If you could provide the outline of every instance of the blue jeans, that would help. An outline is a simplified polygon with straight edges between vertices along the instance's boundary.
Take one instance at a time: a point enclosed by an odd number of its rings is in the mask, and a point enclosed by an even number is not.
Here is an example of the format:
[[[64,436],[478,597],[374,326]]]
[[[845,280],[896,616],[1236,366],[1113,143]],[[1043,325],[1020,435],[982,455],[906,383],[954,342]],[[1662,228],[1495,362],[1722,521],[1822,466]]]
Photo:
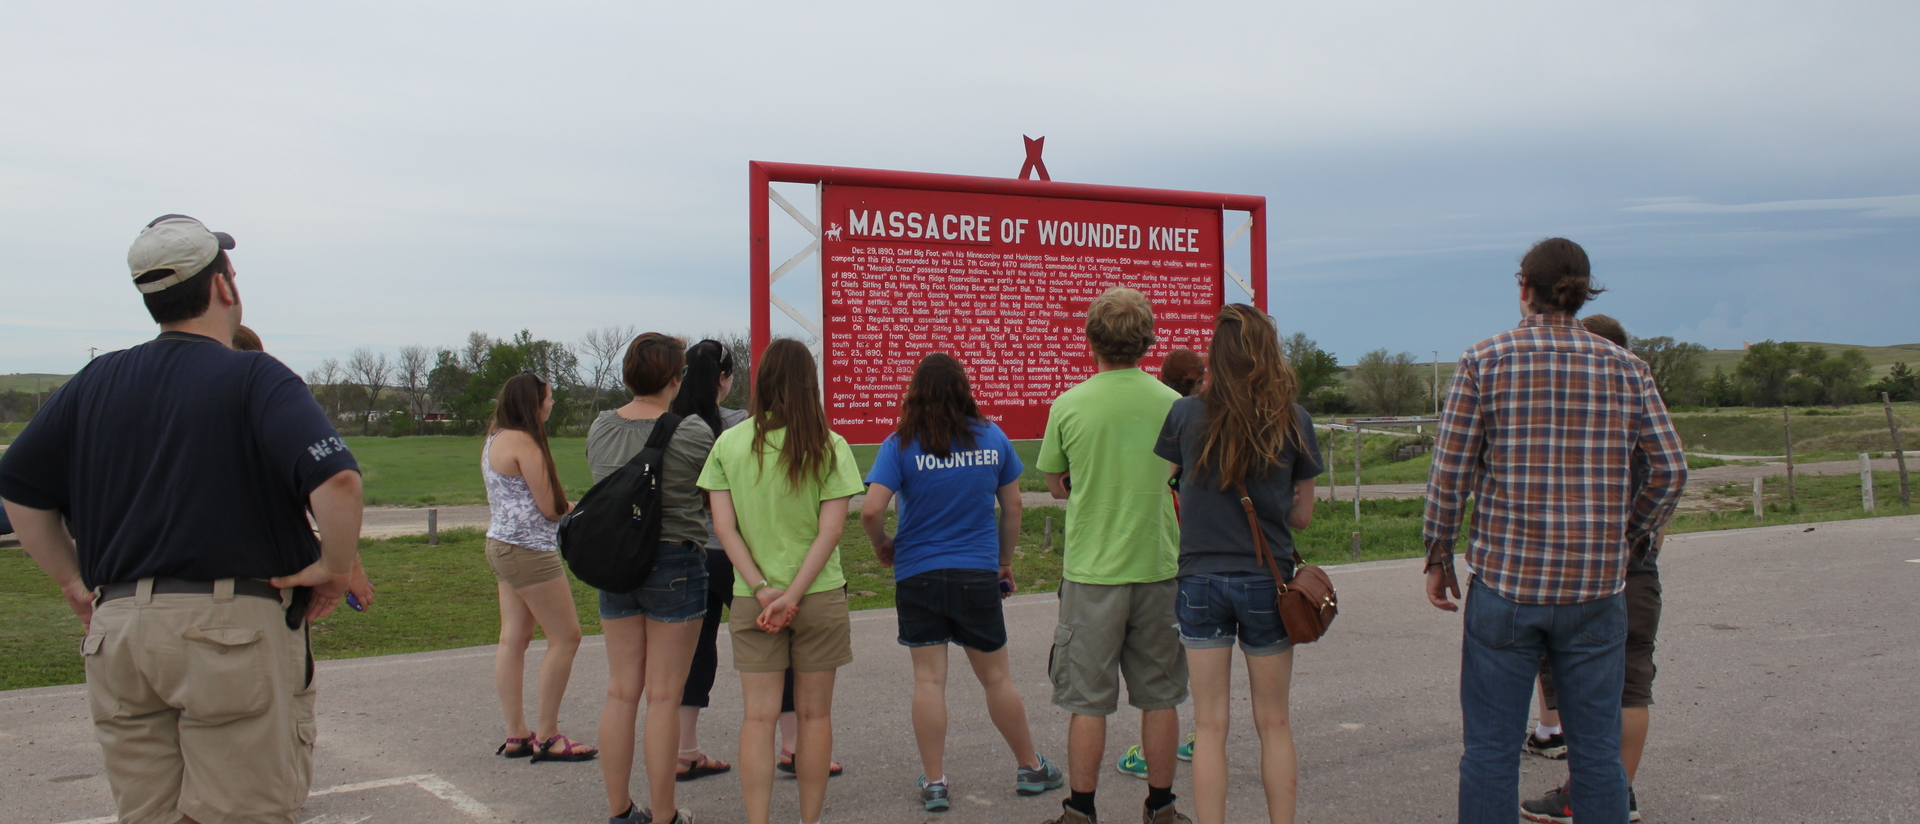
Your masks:
[[[1518,814],[1520,761],[1535,677],[1543,654],[1551,663],[1569,755],[1571,804],[1579,824],[1625,824],[1628,820],[1628,788],[1620,754],[1621,710],[1627,626],[1624,598],[1620,594],[1572,605],[1530,605],[1511,602],[1474,578],[1465,607],[1461,679],[1464,753],[1460,761],[1458,809],[1461,824],[1513,824]]]

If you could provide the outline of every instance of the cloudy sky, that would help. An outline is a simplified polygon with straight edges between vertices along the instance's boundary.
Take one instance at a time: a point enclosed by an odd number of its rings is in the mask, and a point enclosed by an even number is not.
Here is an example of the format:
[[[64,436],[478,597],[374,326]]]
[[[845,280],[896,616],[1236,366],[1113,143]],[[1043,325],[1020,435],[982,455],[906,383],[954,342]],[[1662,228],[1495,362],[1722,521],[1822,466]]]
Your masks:
[[[1562,234],[1586,244],[1608,293],[1595,304],[1641,336],[1668,334],[1723,349],[1766,338],[1885,344],[1920,342],[1920,48],[1920,4],[1909,2],[1261,3],[414,3],[32,3],[9,9],[0,45],[0,373],[77,370],[91,347],[122,348],[153,334],[123,265],[127,243],[152,216],[183,211],[234,235],[248,322],[297,370],[360,346],[454,345],[470,330],[568,340],[611,323],[687,333],[746,327],[747,161],[755,159],[1001,176],[1018,171],[1022,134],[1046,135],[1048,168],[1058,180],[1261,194],[1270,200],[1272,310],[1286,331],[1304,331],[1348,362],[1372,347],[1452,355],[1514,321],[1514,262],[1533,239]],[[794,277],[780,287],[799,304],[812,284]]]

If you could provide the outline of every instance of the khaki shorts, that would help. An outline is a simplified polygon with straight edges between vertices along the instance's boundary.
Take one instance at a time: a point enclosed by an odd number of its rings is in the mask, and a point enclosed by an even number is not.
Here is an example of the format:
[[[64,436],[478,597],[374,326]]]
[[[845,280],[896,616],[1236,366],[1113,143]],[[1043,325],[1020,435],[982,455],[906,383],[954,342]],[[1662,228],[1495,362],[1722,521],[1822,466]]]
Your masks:
[[[768,634],[754,623],[763,610],[757,599],[745,596],[734,596],[729,622],[735,670],[742,672],[779,672],[791,667],[798,672],[816,672],[832,670],[853,661],[849,608],[845,588],[836,589],[804,595],[794,620],[778,633]]]
[[[529,549],[488,537],[485,542],[487,559],[497,579],[516,590],[543,583],[564,576],[564,566],[558,552]]]
[[[166,594],[152,596],[143,582],[142,593],[107,602],[98,606],[82,646],[91,712],[120,821],[130,824],[175,824],[184,815],[203,822],[292,822],[308,796],[315,736],[314,687],[308,681],[308,648],[305,630],[287,630],[281,602],[251,596]]]
[[[1062,581],[1059,592],[1059,618],[1048,668],[1055,705],[1079,715],[1103,717],[1117,710],[1120,680],[1124,676],[1130,705],[1144,711],[1170,709],[1184,702],[1188,695],[1188,670],[1185,650],[1180,643],[1175,612],[1178,584],[1176,579],[1157,582],[1114,585],[1096,585]]]
[[[1653,658],[1662,608],[1662,589],[1657,573],[1636,572],[1626,575],[1624,595],[1628,625],[1625,647],[1625,674],[1621,707],[1645,707],[1653,704],[1652,687],[1657,671]],[[1543,658],[1540,671],[1540,683],[1545,704],[1549,709],[1557,709],[1557,701],[1549,665]]]

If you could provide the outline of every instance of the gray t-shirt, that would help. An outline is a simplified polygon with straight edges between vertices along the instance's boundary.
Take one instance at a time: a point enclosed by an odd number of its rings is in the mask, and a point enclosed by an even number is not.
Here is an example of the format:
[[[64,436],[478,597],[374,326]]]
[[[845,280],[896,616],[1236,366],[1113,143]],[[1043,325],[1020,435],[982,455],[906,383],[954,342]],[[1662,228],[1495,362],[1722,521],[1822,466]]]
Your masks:
[[[1174,402],[1154,448],[1154,454],[1181,466],[1179,575],[1238,572],[1266,574],[1266,568],[1254,554],[1254,541],[1237,491],[1223,492],[1218,489],[1218,473],[1212,469],[1202,472],[1196,469],[1206,432],[1206,408],[1204,398],[1196,395]],[[1304,449],[1290,441],[1283,450],[1278,465],[1263,478],[1248,480],[1247,489],[1275,560],[1290,579],[1293,543],[1288,522],[1296,482],[1316,477],[1321,471],[1318,446],[1309,414],[1297,404],[1293,409],[1305,442]]]
[[[662,473],[663,487],[661,541],[666,542],[704,544],[709,534],[705,525],[704,498],[696,484],[714,442],[714,434],[704,420],[691,415],[680,422],[668,444]],[[599,414],[590,428],[587,440],[587,456],[595,482],[618,470],[641,451],[658,419],[632,420],[621,417],[614,409]]]

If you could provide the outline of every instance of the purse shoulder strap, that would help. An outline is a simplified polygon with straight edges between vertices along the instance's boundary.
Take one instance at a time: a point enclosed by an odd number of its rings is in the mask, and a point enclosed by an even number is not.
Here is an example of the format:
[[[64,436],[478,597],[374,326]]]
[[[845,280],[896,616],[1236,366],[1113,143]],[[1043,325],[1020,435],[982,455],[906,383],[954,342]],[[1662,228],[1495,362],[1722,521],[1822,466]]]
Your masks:
[[[1274,577],[1281,591],[1287,591],[1288,585],[1273,558],[1265,534],[1260,524],[1252,501],[1243,484],[1240,489],[1240,502],[1246,514],[1253,537],[1256,553],[1262,563]],[[1305,561],[1294,547],[1292,554],[1296,568],[1306,566]]]

